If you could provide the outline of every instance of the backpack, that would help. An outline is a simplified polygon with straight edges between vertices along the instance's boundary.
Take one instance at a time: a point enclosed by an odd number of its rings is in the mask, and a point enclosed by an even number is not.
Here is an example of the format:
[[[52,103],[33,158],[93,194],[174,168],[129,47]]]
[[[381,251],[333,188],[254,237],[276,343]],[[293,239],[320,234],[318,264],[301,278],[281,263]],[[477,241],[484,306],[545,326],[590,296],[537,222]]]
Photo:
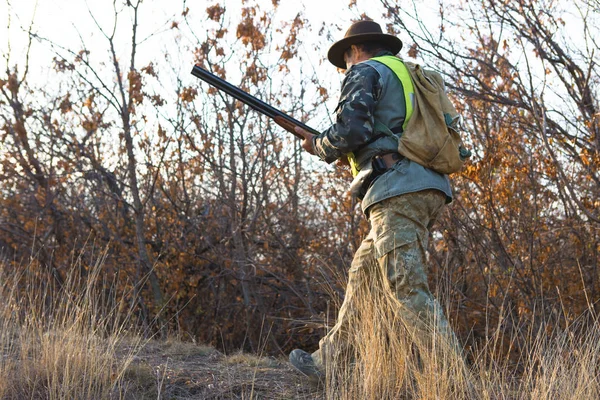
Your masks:
[[[409,159],[442,174],[451,174],[461,170],[467,158],[471,157],[471,152],[464,147],[459,132],[460,116],[447,96],[445,90],[445,86],[442,76],[436,72],[422,69],[420,65],[408,62],[404,62],[395,56],[382,56],[371,59],[385,65],[392,70],[401,82],[405,92],[406,108],[407,112],[403,127],[403,131],[399,138],[398,149],[399,153]],[[394,135],[388,128],[378,124],[376,130],[381,130],[388,134]]]

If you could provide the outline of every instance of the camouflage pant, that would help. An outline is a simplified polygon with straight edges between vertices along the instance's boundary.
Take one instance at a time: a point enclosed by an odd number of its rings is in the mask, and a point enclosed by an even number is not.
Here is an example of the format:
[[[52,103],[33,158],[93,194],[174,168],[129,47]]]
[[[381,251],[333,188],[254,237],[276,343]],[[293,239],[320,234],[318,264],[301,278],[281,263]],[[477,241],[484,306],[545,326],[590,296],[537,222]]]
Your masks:
[[[445,206],[445,194],[436,190],[425,190],[418,192],[405,194],[385,200],[372,206],[369,217],[372,229],[355,254],[349,273],[349,277],[344,301],[339,311],[337,322],[327,335],[321,339],[319,349],[311,355],[317,364],[324,368],[325,360],[334,352],[343,351],[348,344],[348,328],[353,325],[361,299],[361,285],[368,285],[374,281],[369,277],[376,272],[387,278],[388,285],[382,285],[390,288],[401,304],[401,315],[408,329],[421,340],[430,341],[434,325],[436,330],[436,335],[441,335],[452,342],[457,343],[453,333],[438,303],[430,291],[427,279],[427,258],[426,253],[430,227]]]

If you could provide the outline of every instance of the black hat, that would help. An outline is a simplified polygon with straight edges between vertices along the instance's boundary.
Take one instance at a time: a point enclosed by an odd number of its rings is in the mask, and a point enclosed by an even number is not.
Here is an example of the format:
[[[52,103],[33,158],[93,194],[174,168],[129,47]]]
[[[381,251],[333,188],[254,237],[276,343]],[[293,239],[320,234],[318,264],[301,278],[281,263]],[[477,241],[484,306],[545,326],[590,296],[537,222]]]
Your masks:
[[[373,21],[364,20],[353,23],[345,34],[344,38],[334,43],[328,51],[328,58],[331,63],[339,68],[346,69],[346,64],[344,60],[344,52],[352,45],[362,43],[369,41],[374,41],[379,42],[387,47],[394,54],[398,53],[402,47],[402,41],[395,36],[383,33],[380,25]]]

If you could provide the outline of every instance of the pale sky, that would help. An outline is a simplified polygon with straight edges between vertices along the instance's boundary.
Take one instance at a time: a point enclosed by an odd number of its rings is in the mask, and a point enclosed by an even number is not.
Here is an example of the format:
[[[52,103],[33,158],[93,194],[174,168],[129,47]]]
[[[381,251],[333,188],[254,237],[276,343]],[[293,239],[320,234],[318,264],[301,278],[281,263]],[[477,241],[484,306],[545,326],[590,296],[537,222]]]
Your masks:
[[[34,18],[34,32],[46,37],[63,46],[77,49],[80,45],[79,34],[88,44],[92,48],[97,41],[99,47],[105,45],[90,15],[90,10],[103,29],[110,30],[113,22],[113,6],[111,0],[88,1],[84,0],[9,0],[0,3],[0,15],[5,20],[0,25],[1,49],[5,52],[9,40],[11,44],[13,57],[20,57],[26,45],[27,35],[23,32]],[[298,12],[302,12],[317,31],[324,21],[329,26],[342,28],[337,38],[341,38],[351,19],[356,18],[359,14],[348,9],[349,0],[281,0],[277,15],[280,20],[292,20]],[[183,1],[161,0],[147,0],[140,6],[140,37],[144,37],[157,30],[164,24],[173,19],[179,17],[184,7]],[[187,3],[196,15],[219,1],[213,0],[200,0]],[[241,0],[226,0],[219,2],[227,8],[229,16],[239,15]],[[369,4],[370,15],[376,20],[382,11],[374,11],[374,7],[378,2],[371,0]],[[271,0],[259,0],[266,4],[266,9],[271,8]],[[10,7],[11,11],[10,16],[11,30],[7,30]],[[48,61],[36,60],[40,57],[33,57],[33,63]],[[152,51],[142,46],[141,51]],[[126,0],[116,0],[121,3]]]
[[[28,38],[26,31],[33,20],[33,31],[61,46],[77,51],[83,48],[82,42],[97,58],[97,62],[107,62],[107,43],[94,22],[94,17],[101,28],[108,32],[112,29],[114,16],[112,0],[0,0],[0,18],[4,19],[4,23],[0,23],[0,53],[4,58],[10,53],[9,66],[23,65]],[[325,61],[326,52],[332,40],[317,34],[323,23],[330,28],[335,40],[342,38],[351,21],[364,12],[377,21],[383,23],[382,8],[378,0],[358,0],[358,8],[350,10],[348,6],[349,0],[280,0],[274,26],[279,28],[281,21],[290,21],[301,11],[311,25],[312,31],[304,31],[299,59],[290,63],[290,70],[295,73],[303,68],[313,68],[332,91],[333,101],[342,78],[335,68]],[[140,7],[138,40],[160,31],[168,31],[173,20],[181,20],[181,13],[187,4],[191,9],[190,20],[197,34],[205,34],[206,8],[219,3],[227,8],[226,17],[231,20],[230,30],[234,31],[238,21],[243,0],[145,0]],[[140,44],[138,49],[137,68],[143,67],[151,61],[164,60],[164,54],[170,54],[178,58],[170,61],[171,65],[180,66],[180,76],[195,79],[188,74],[192,64],[192,56],[176,47],[184,44],[185,37],[190,32],[181,27],[182,43],[175,43],[173,34],[157,35]],[[49,70],[54,53],[49,44],[34,42],[30,56],[30,81],[38,72],[42,83],[50,77]],[[117,50],[121,59],[126,60],[129,55],[131,37],[128,13],[122,13],[116,36],[122,48]],[[435,17],[437,2],[416,0],[420,19],[434,33],[439,20]],[[583,36],[577,23],[577,9],[561,16],[567,19],[568,28],[563,33],[577,46],[584,48],[584,43],[578,43]],[[251,4],[256,2],[265,4],[264,10],[272,9],[272,0],[247,0]],[[407,49],[409,45],[408,35],[400,36]],[[123,7],[124,0],[116,0],[117,7]],[[3,60],[2,71],[7,67],[6,60]],[[331,111],[333,107],[330,103],[327,107]],[[237,65],[232,65],[233,74]],[[228,32],[235,38],[235,32]],[[445,32],[448,36],[454,32]],[[9,44],[12,51],[7,51]],[[316,43],[320,49],[315,50]]]
[[[107,41],[98,28],[108,33],[112,30],[114,22],[113,0],[6,0],[0,2],[0,16],[5,22],[0,24],[0,50],[3,75],[7,67],[12,68],[18,64],[20,74],[24,69],[28,37],[27,30],[33,25],[33,32],[57,45],[77,52],[85,47],[91,51],[90,59],[106,82],[114,82],[114,69],[110,63]],[[282,21],[292,21],[300,11],[311,25],[312,33],[305,32],[299,52],[301,59],[290,62],[290,73],[298,78],[316,69],[321,84],[329,89],[331,95],[329,101],[319,106],[317,117],[307,123],[315,129],[324,129],[330,124],[331,114],[337,102],[337,92],[343,76],[325,60],[326,52],[332,41],[317,34],[324,22],[330,28],[335,39],[341,39],[352,20],[358,17],[368,3],[368,15],[377,20],[382,12],[372,9],[379,2],[372,0],[358,0],[359,11],[350,11],[348,7],[349,0],[281,0],[274,18],[274,27],[279,28]],[[170,29],[173,19],[181,21],[181,14],[186,6],[186,0],[146,0],[140,5],[138,41],[158,32],[164,31],[139,44],[136,65],[138,69],[151,62],[162,63],[159,69],[167,70],[171,68],[178,72],[159,81],[165,93],[179,78],[187,85],[201,85],[190,73],[193,63],[193,53],[182,49],[191,40],[189,29],[180,24],[181,42],[177,43],[177,32]],[[29,56],[29,83],[53,91],[57,83],[52,61],[56,54],[50,43],[34,40]],[[187,0],[187,6],[191,7],[190,21],[196,34],[205,35],[208,29],[206,9],[218,2],[227,9],[225,17],[231,21],[229,34],[235,42],[235,30],[241,15],[242,0]],[[131,13],[120,13],[116,36],[119,47],[116,52],[123,63],[127,67],[131,46]],[[234,58],[228,68],[228,80],[236,84],[235,74],[240,72],[239,62]],[[265,4],[265,10],[273,9],[271,0],[255,0]],[[276,82],[287,77],[274,72],[272,79]],[[117,7],[123,8],[124,0],[116,0]],[[156,123],[155,117],[150,114],[148,124]],[[172,113],[167,99],[166,112]],[[316,99],[316,93],[311,93],[308,98]],[[321,50],[317,51],[313,48],[317,42]],[[166,61],[165,54],[172,58]],[[249,0],[250,5],[256,1]]]
[[[20,65],[21,70],[24,63],[28,37],[26,31],[33,21],[33,32],[63,47],[79,52],[84,46],[93,52],[92,57],[97,57],[97,62],[107,62],[107,42],[94,21],[107,33],[111,31],[114,21],[113,1],[109,0],[88,1],[84,0],[9,0],[0,3],[0,16],[5,20],[0,25],[0,52],[6,59],[6,54],[10,54],[9,66]],[[325,61],[326,51],[331,43],[328,39],[317,34],[323,23],[331,28],[335,39],[342,38],[351,21],[367,10],[368,15],[381,22],[381,8],[377,9],[379,2],[372,0],[358,0],[359,11],[348,9],[349,0],[281,0],[275,18],[275,27],[279,27],[281,21],[290,21],[301,11],[312,26],[312,33],[306,32],[300,50],[301,61],[294,61],[291,66],[292,71],[298,71],[302,68],[313,68],[319,71],[319,77],[330,84],[332,90],[337,90],[342,78],[335,68]],[[185,7],[186,1],[160,0],[145,0],[140,7],[138,40],[160,31],[169,30],[171,22],[175,19],[181,20],[181,13]],[[190,74],[192,55],[174,49],[173,34],[163,35],[159,34],[138,45],[138,67],[146,66],[150,61],[161,60],[165,53],[172,54],[177,60],[171,60],[171,64],[181,64],[180,76],[195,80]],[[198,20],[198,25],[193,27],[199,35],[205,32],[206,8],[218,3],[226,7],[226,17],[231,20],[230,30],[234,31],[239,18],[242,0],[208,0],[188,1],[187,5],[191,8],[190,21]],[[49,44],[34,41],[29,61],[31,73],[28,78],[33,81],[37,73],[41,83],[53,77],[49,69],[54,53]],[[131,37],[129,15],[122,12],[116,36],[122,44],[120,57],[126,60],[129,56]],[[256,0],[265,4],[265,11],[272,8],[271,0]],[[117,7],[121,7],[125,0],[116,0]],[[2,71],[7,67],[6,60],[2,60]],[[316,43],[320,45],[321,51],[313,50]],[[182,26],[182,37],[187,34]],[[326,106],[331,111],[335,104]],[[112,72],[111,68],[106,69],[107,74]],[[333,93],[332,102],[337,97]],[[7,53],[8,45],[12,51]]]
[[[10,53],[8,66],[23,65],[28,38],[26,31],[33,20],[33,31],[61,46],[77,51],[82,50],[82,42],[90,51],[98,64],[109,62],[107,44],[94,21],[94,17],[102,29],[109,32],[112,28],[114,15],[112,0],[0,0],[0,18],[4,19],[4,23],[0,23],[0,53],[4,58]],[[281,21],[290,21],[301,11],[311,25],[312,31],[305,31],[299,54],[301,58],[290,63],[291,73],[297,76],[303,73],[302,69],[315,68],[318,78],[330,91],[331,96],[328,102],[319,106],[321,116],[315,121],[309,121],[314,129],[325,129],[337,101],[337,91],[342,78],[338,71],[325,60],[326,52],[333,40],[317,35],[323,22],[330,28],[336,41],[342,38],[351,21],[364,12],[376,21],[383,23],[382,8],[378,0],[358,0],[358,8],[351,10],[347,7],[350,0],[281,0],[275,18],[275,28],[280,27]],[[138,51],[138,69],[153,61],[164,62],[165,53],[174,57],[168,61],[186,85],[198,84],[196,80],[190,73],[193,58],[191,52],[179,51],[190,31],[181,27],[181,43],[177,43],[177,38],[169,28],[174,18],[180,20],[186,1],[191,9],[190,20],[197,34],[207,34],[205,9],[219,2],[227,8],[226,17],[231,20],[229,35],[235,36],[235,28],[239,19],[242,0],[145,0],[140,7],[138,40],[160,31],[169,31],[164,35],[157,35],[140,44]],[[44,85],[51,84],[53,77],[51,69],[54,53],[49,44],[34,42],[30,56],[30,74],[28,79]],[[566,28],[559,33],[576,47],[584,49],[580,11],[559,0],[558,4],[566,9],[561,15],[566,21]],[[431,32],[435,32],[439,23],[436,16],[438,1],[417,0],[419,18]],[[122,48],[116,50],[124,62],[129,55],[131,37],[128,13],[122,13],[117,35]],[[272,0],[246,0],[251,4],[256,2],[265,4],[264,10],[272,9]],[[600,21],[590,21],[590,29],[598,31]],[[408,36],[400,34],[405,49],[409,47]],[[239,68],[239,63],[230,65],[233,77]],[[514,52],[515,62],[531,51],[525,53]],[[537,64],[538,76],[544,77],[543,66]],[[106,74],[113,74],[112,66],[104,64]],[[7,65],[6,58],[0,68],[4,71]],[[445,32],[444,35],[457,35],[459,32]],[[125,0],[115,0],[120,8]],[[168,89],[170,82],[160,82]],[[447,15],[450,21],[458,15]],[[447,13],[452,14],[451,9],[444,9]],[[447,0],[456,4],[459,0]],[[315,44],[319,44],[319,49],[315,51]],[[536,61],[530,53],[530,61]],[[559,100],[559,95],[550,93]],[[7,51],[9,44],[12,51]],[[10,31],[7,27],[10,20]]]

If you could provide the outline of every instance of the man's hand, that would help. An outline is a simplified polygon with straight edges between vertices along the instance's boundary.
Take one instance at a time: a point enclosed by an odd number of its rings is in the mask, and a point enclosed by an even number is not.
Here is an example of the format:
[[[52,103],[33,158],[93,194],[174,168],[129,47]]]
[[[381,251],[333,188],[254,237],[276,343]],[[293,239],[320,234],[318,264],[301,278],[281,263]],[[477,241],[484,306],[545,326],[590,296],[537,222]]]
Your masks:
[[[315,135],[297,126],[293,129],[297,134],[301,135],[304,139],[301,146],[304,149],[311,154],[315,155],[315,151],[313,145],[313,139]],[[345,168],[350,166],[349,162],[346,156],[342,156],[341,158],[337,160],[336,164],[338,167]]]
[[[301,144],[302,148],[306,150],[309,153],[314,155],[315,151],[313,147],[313,138],[315,135],[297,126],[294,129],[297,134],[301,135],[304,139]]]

